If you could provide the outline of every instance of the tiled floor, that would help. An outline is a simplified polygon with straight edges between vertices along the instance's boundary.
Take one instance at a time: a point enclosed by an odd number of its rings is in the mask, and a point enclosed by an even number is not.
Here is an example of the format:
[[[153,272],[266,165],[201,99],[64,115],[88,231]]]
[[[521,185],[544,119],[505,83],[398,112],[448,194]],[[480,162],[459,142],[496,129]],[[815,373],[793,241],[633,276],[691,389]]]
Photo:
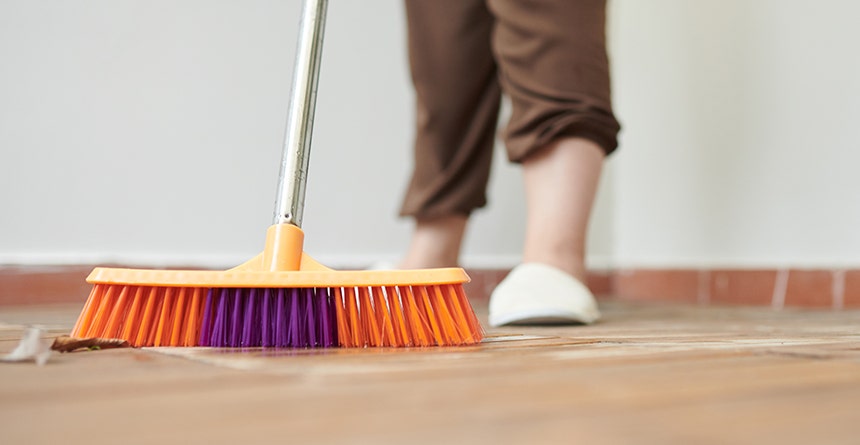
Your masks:
[[[590,327],[507,328],[489,331],[489,340],[478,347],[416,350],[349,350],[309,351],[185,349],[111,350],[54,355],[43,368],[30,364],[0,364],[0,444],[47,443],[196,443],[219,444],[272,443],[580,443],[584,444],[621,443],[788,443],[855,444],[860,437],[860,311],[809,311],[619,303],[605,303],[605,321]],[[43,324],[51,335],[67,332],[79,310],[77,306],[31,307],[0,307],[0,353],[13,349],[24,324]]]

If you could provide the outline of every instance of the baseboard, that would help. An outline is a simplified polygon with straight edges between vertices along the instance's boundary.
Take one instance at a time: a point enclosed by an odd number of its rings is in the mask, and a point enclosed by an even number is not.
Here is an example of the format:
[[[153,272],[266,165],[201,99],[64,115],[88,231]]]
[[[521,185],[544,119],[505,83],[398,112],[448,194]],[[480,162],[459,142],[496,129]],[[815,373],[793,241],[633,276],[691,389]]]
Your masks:
[[[832,309],[860,308],[860,269],[793,269],[789,268],[771,269],[630,269],[613,272],[612,293],[620,298],[629,300],[652,301],[677,301],[703,304],[768,306],[778,310],[787,307],[826,308]]]
[[[648,302],[683,302],[704,305],[746,305],[771,307],[775,309],[794,307],[839,309],[848,308],[860,308],[860,269],[728,269],[643,269],[630,268],[617,270],[591,270],[587,278],[587,284],[598,298]],[[91,287],[84,281],[93,266],[87,265],[21,265],[17,266],[0,266],[0,306],[65,303],[83,303]],[[466,285],[467,294],[476,301],[485,303],[494,287],[509,273],[509,268],[467,268],[472,281]]]

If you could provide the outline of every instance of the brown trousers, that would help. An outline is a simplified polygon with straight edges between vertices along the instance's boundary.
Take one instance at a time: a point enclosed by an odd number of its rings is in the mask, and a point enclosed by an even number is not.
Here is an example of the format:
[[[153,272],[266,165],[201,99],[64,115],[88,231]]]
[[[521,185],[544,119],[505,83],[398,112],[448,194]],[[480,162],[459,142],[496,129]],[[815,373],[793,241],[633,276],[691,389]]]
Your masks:
[[[504,140],[510,162],[520,162],[532,152],[561,137],[582,137],[595,141],[609,154],[617,147],[617,134],[620,127],[611,109],[609,68],[605,42],[605,0],[406,0],[410,67],[416,95],[416,115],[415,166],[400,214],[426,218],[469,213],[486,204],[486,193],[502,93],[511,98],[512,114],[504,132]]]

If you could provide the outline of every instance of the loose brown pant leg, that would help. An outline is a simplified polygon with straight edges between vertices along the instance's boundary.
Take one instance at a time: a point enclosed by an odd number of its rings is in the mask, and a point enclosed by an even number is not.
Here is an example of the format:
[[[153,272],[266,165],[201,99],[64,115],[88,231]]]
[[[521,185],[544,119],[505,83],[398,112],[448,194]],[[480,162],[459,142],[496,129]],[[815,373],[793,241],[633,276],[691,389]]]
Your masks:
[[[514,162],[520,162],[534,151],[561,137],[570,136],[583,137],[594,141],[608,154],[615,150],[620,126],[613,114],[610,95],[610,77],[605,36],[606,0],[486,0],[496,21],[492,44],[504,93],[511,98],[512,115],[504,133],[509,159]]]
[[[501,95],[496,66],[491,49],[493,19],[486,6],[485,0],[406,0],[408,27],[409,60],[416,97],[416,112],[415,167],[400,213],[425,219],[456,214],[468,215],[473,210],[486,204],[486,187],[490,170]]]

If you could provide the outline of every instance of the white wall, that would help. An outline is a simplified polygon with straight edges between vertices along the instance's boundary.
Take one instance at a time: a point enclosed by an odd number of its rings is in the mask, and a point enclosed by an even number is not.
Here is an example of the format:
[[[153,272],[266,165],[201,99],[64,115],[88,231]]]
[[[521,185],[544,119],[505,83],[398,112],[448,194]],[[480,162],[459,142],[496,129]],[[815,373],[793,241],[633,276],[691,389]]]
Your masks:
[[[840,266],[860,264],[860,204],[856,197],[860,187],[860,136],[857,124],[860,119],[860,29],[856,25],[860,4],[849,0],[806,1],[802,0],[706,1],[651,0],[647,2],[627,1],[615,2],[612,13],[617,108],[624,121],[623,154],[616,160],[614,262],[620,265]]]
[[[0,15],[0,263],[119,262],[229,266],[258,251],[272,210],[300,2],[199,0],[166,1],[96,0],[85,2],[1,0]],[[860,6],[850,1],[747,1],[615,0],[609,10],[617,110],[623,122],[622,149],[609,165],[594,218],[590,261],[596,266],[733,264],[860,264],[860,207],[851,199],[860,182],[854,171],[860,163],[859,138],[852,124],[860,119],[860,63],[854,55],[860,31],[852,26]],[[407,72],[402,4],[399,0],[331,1],[306,208],[307,250],[334,265],[354,265],[395,258],[405,245],[410,224],[394,217],[411,167],[412,99]],[[491,207],[475,215],[466,247],[466,265],[506,265],[516,261],[522,238],[520,174],[498,155],[490,192]]]

